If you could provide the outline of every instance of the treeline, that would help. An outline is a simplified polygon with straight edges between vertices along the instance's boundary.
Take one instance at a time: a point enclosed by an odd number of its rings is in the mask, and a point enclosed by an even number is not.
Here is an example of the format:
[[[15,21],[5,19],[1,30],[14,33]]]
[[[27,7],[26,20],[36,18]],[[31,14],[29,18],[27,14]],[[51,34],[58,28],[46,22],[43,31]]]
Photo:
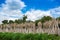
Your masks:
[[[13,21],[14,20],[3,20],[2,23],[5,24],[17,23],[20,24],[21,23],[25,23],[27,18],[27,16],[23,15],[25,16],[21,19],[17,19]]]
[[[6,20],[3,20],[2,23],[5,24],[17,23],[20,24],[21,23],[30,22],[34,22],[30,20],[28,21],[26,21],[27,17],[27,16],[24,15],[22,19],[17,19],[13,21],[14,20],[8,20],[10,21]],[[42,24],[47,21],[54,19],[55,18],[53,18],[49,16],[43,16],[43,17],[37,20],[35,20],[36,27],[38,23],[39,22],[43,23]],[[60,17],[57,17],[56,20],[60,20]]]
[[[17,33],[1,33],[0,31],[0,40],[60,40],[60,36],[59,36],[55,34],[48,34],[50,35],[46,34],[36,34],[38,33],[34,34],[31,33],[29,34]]]

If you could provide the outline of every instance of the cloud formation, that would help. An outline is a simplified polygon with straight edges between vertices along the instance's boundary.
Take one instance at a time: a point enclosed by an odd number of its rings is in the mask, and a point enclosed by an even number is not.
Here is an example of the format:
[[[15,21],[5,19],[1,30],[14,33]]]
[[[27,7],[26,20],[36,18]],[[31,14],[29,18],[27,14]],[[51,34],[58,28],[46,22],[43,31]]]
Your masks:
[[[60,7],[56,7],[58,8],[50,9],[50,11],[51,15],[56,18],[57,17],[59,17],[60,15]]]
[[[18,18],[22,18],[23,17],[23,13],[21,12],[21,8],[22,10],[25,6],[26,7],[25,3],[20,0],[6,0],[5,3],[7,4],[2,4],[2,7],[0,7],[1,12],[0,10],[0,18],[1,16],[0,20],[0,24],[2,20],[7,20],[5,19],[11,20],[9,19],[13,20]]]
[[[48,16],[55,17],[55,18],[60,16],[60,7],[56,7],[58,8],[54,8],[46,11],[40,10],[31,9],[31,10],[26,12],[25,15],[27,15],[28,18],[26,19],[29,20],[34,21],[38,19],[39,19],[44,16]]]
[[[60,7],[55,8],[47,10],[47,11],[40,10],[36,9],[38,10],[32,9],[31,9],[27,11],[25,12],[27,13],[23,13],[21,10],[28,5],[24,5],[26,4],[22,1],[20,0],[6,0],[5,3],[7,4],[2,4],[2,7],[0,7],[0,11],[1,9],[0,14],[0,24],[2,20],[13,20],[17,19],[22,18],[24,14],[27,15],[27,20],[35,21],[35,20],[39,19],[44,16],[47,16],[56,17],[60,16]]]
[[[26,7],[25,3],[20,0],[6,0],[6,5],[4,5],[9,7],[7,8],[14,10],[18,10],[19,8],[19,10],[24,8],[25,7]]]
[[[44,16],[51,16],[50,11],[46,11],[38,10],[31,9],[31,10],[26,12],[25,15],[27,15],[27,20],[35,21],[35,20],[39,19]]]

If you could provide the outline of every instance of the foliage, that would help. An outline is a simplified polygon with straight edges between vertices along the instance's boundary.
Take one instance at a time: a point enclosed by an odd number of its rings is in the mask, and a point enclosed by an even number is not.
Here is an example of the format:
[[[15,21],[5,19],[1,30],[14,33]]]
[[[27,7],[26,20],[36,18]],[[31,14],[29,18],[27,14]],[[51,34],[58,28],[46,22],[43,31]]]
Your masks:
[[[52,17],[48,16],[43,16],[45,17],[42,17],[40,21],[43,23],[46,21],[52,20]]]
[[[27,18],[28,17],[24,15],[23,18],[24,19],[16,19],[15,21],[11,20],[10,19],[8,23],[8,20],[3,20],[2,22],[3,24],[7,24],[10,23],[8,24],[15,23],[19,23],[17,24],[24,23],[25,23]]]
[[[17,24],[23,23],[23,20],[21,19],[17,19],[19,20],[15,20],[15,23],[19,23]]]
[[[27,16],[24,15],[23,18],[23,23],[26,22]]]
[[[19,23],[17,24],[28,22],[33,22],[31,20],[27,21],[26,22],[27,16],[24,15],[22,19],[16,19],[15,21],[11,20],[10,19],[8,23],[8,20],[3,20],[2,22],[3,24],[12,23]],[[42,24],[47,21],[54,19],[53,18],[49,16],[43,16],[41,19],[35,20],[35,25],[38,26],[38,22],[41,22]],[[60,20],[60,17],[55,18],[58,20]]]
[[[45,34],[31,34],[33,33],[28,34],[18,33],[4,33],[0,32],[0,40],[60,40],[60,36],[58,36],[54,34],[49,34],[51,35]]]
[[[38,26],[38,22],[40,22],[40,19],[35,21],[35,26]]]
[[[60,17],[55,18],[58,20],[60,20]]]
[[[35,25],[38,26],[38,22],[41,22],[43,27],[43,23],[46,21],[52,20],[52,17],[48,16],[43,16],[42,18],[35,21]]]
[[[8,24],[8,20],[3,20],[2,23],[4,24]]]
[[[13,20],[9,20],[9,24],[14,23],[14,21]]]

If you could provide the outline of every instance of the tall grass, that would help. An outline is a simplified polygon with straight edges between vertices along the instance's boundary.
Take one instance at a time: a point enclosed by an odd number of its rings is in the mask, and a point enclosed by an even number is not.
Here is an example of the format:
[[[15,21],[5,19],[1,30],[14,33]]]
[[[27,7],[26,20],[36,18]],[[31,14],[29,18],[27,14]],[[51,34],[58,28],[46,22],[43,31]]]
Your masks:
[[[33,33],[28,34],[18,33],[4,33],[0,32],[0,40],[60,40],[60,36],[53,34],[47,35],[49,34],[31,34]]]

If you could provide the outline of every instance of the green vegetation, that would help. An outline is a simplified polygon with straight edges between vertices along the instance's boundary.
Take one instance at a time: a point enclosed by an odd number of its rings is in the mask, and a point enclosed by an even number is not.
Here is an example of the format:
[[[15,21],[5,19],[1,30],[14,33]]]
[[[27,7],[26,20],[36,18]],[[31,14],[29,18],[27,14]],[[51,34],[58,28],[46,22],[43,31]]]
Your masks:
[[[2,23],[5,24],[17,23],[17,24],[24,23],[26,22],[27,16],[26,17],[24,14],[23,19],[16,19],[15,21],[11,20],[3,20]]]
[[[11,20],[10,19],[8,23],[8,20],[3,20],[2,23],[5,24],[17,23],[18,24],[28,22],[33,22],[31,20],[27,21],[26,22],[27,16],[24,15],[22,19],[16,19],[15,21]],[[39,25],[37,25],[39,21],[40,22],[42,23],[42,27],[43,27],[43,23],[47,21],[54,19],[53,18],[49,16],[43,16],[43,17],[37,20],[35,20],[35,25],[37,26]],[[57,17],[56,20],[60,20],[60,17]]]
[[[8,24],[8,20],[3,20],[2,23],[4,24]]]
[[[40,19],[35,21],[35,25],[38,26],[38,22],[41,22],[42,24],[42,29],[43,27],[43,23],[47,21],[52,20],[52,17],[48,16],[44,16]]]
[[[1,33],[0,31],[0,40],[60,40],[60,36],[53,34],[47,35],[49,34],[31,34],[33,33],[28,34],[18,33]]]
[[[23,20],[21,19],[17,19],[19,20],[14,20],[16,21],[14,22],[19,24],[23,22]]]
[[[23,23],[25,23],[27,18],[28,17],[24,15],[23,19]]]
[[[52,20],[52,17],[48,16],[43,16],[45,17],[42,17],[40,21],[43,23],[46,21]]]
[[[60,20],[60,17],[55,18],[58,20]]]
[[[14,23],[14,21],[13,20],[9,20],[9,24]]]

